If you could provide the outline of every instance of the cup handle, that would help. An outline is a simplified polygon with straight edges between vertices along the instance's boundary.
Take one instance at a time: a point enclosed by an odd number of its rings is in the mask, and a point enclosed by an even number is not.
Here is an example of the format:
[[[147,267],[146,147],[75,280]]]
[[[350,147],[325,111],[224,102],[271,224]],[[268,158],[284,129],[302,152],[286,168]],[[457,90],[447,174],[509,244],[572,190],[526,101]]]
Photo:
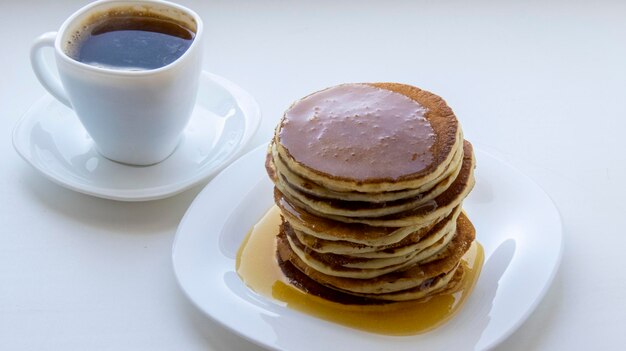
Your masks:
[[[49,32],[42,35],[36,39],[31,48],[30,55],[31,64],[34,72],[39,81],[48,91],[52,95],[61,102],[70,108],[73,108],[62,85],[59,79],[52,75],[49,67],[44,59],[43,53],[43,49],[47,47],[54,48],[54,43],[58,32]]]

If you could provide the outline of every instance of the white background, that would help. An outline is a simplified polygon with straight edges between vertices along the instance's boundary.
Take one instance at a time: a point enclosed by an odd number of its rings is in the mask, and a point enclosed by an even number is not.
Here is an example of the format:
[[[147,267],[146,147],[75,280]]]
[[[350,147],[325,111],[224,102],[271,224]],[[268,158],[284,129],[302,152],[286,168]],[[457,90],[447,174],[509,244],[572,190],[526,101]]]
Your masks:
[[[232,80],[257,97],[265,117],[251,147],[267,141],[282,111],[295,99],[325,87],[344,82],[394,81],[416,85],[444,96],[461,121],[467,140],[499,155],[535,179],[555,201],[564,221],[564,251],[562,265],[551,288],[533,316],[497,350],[621,350],[626,343],[626,275],[623,256],[626,248],[626,209],[622,201],[626,196],[626,156],[623,137],[626,126],[626,3],[617,1],[572,2],[538,1],[529,2],[369,1],[180,1],[203,16],[207,35],[205,69]],[[261,349],[214,324],[193,308],[177,287],[171,268],[171,246],[177,224],[201,186],[166,200],[144,203],[121,203],[78,194],[49,182],[21,160],[11,146],[11,130],[21,115],[44,93],[31,70],[27,52],[33,39],[43,32],[57,29],[65,18],[89,1],[0,1],[0,272],[0,350],[257,350]]]

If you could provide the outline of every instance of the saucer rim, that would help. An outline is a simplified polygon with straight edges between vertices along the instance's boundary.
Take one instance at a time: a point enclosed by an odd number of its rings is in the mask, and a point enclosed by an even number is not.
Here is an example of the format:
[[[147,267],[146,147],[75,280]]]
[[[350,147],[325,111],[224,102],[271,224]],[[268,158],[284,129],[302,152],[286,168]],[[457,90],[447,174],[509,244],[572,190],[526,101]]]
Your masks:
[[[242,112],[245,127],[241,138],[229,156],[222,162],[214,168],[210,168],[206,171],[199,171],[192,176],[176,182],[162,184],[154,187],[137,189],[121,189],[97,187],[68,180],[68,178],[54,173],[43,167],[44,161],[37,162],[33,156],[26,149],[28,145],[22,145],[24,141],[31,141],[30,138],[22,136],[27,121],[31,120],[35,114],[33,112],[38,106],[48,102],[55,103],[59,101],[47,92],[37,99],[22,115],[15,124],[12,130],[12,145],[19,156],[47,179],[60,186],[79,193],[105,199],[128,202],[136,202],[157,200],[167,198],[183,192],[197,185],[208,178],[217,174],[242,155],[244,150],[250,143],[260,126],[262,115],[259,104],[251,94],[233,82],[219,75],[203,70],[201,74],[200,81],[212,82],[228,92],[237,103]],[[117,164],[123,167],[137,167],[109,160],[99,153],[98,157]],[[178,147],[168,158],[176,154]],[[162,163],[157,164],[143,167],[152,167]]]

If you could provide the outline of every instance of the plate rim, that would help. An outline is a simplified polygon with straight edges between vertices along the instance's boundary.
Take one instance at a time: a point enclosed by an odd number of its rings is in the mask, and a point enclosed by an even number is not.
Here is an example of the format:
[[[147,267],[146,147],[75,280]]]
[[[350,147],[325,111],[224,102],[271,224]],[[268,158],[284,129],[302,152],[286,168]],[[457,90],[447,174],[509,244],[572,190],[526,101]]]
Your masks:
[[[121,189],[96,187],[78,182],[71,181],[64,177],[48,171],[39,163],[34,161],[34,157],[26,151],[27,146],[22,143],[31,139],[23,135],[26,122],[32,119],[33,110],[42,104],[50,102],[54,103],[56,99],[47,93],[38,98],[22,115],[15,124],[12,130],[12,144],[14,149],[21,158],[47,179],[58,185],[73,191],[92,196],[112,200],[130,202],[151,201],[170,197],[190,189],[211,176],[216,175],[237,159],[242,153],[245,147],[249,145],[253,137],[258,130],[262,119],[262,115],[259,104],[251,94],[233,82],[219,75],[203,70],[201,73],[201,77],[228,92],[237,103],[242,111],[244,126],[242,137],[225,160],[215,167],[194,173],[191,177],[179,181],[148,188],[134,189]]]
[[[484,347],[486,351],[495,348],[507,339],[518,330],[527,321],[544,299],[547,293],[553,285],[554,280],[560,268],[562,260],[564,248],[563,227],[563,222],[562,215],[553,197],[538,183],[531,177],[522,171],[517,167],[511,163],[505,160],[494,152],[475,144],[474,148],[480,152],[487,155],[496,160],[503,165],[514,171],[531,183],[548,199],[551,206],[557,216],[556,218],[558,226],[558,235],[559,243],[555,262],[545,284],[541,289],[536,298],[531,305],[509,329]]]
[[[491,349],[500,344],[518,330],[534,312],[552,286],[561,264],[564,248],[562,216],[553,198],[532,178],[513,165],[492,152],[474,143],[476,152],[488,156],[530,182],[548,201],[550,207],[556,215],[553,219],[557,225],[553,234],[558,241],[554,262],[544,284],[539,290],[535,299],[510,327],[484,346],[485,351]],[[177,249],[182,229],[194,207],[198,205],[197,201],[211,184],[212,180],[196,197],[181,220],[175,235],[172,246],[172,262],[174,274],[179,287],[188,300],[204,315],[214,322],[246,340],[262,347],[274,350],[283,350],[283,349],[256,339],[240,330],[230,326],[219,318],[204,310],[200,303],[192,298],[191,294],[184,285],[178,272],[179,268],[176,259]],[[267,142],[251,150],[224,169],[215,179],[222,177],[229,172],[229,169],[237,167],[240,163],[245,162],[246,158],[263,148],[267,148]]]

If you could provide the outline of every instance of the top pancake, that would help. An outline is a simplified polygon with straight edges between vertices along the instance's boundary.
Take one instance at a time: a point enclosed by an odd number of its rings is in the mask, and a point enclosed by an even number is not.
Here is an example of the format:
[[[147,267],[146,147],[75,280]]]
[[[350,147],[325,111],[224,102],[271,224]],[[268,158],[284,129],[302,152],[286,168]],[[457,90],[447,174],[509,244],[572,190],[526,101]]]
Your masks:
[[[442,175],[451,161],[455,150],[462,146],[461,130],[452,111],[440,97],[415,87],[394,83],[376,83],[372,84],[344,84],[314,93],[293,104],[285,113],[277,128],[274,141],[277,152],[293,172],[332,190],[342,191],[381,192],[415,188]]]

